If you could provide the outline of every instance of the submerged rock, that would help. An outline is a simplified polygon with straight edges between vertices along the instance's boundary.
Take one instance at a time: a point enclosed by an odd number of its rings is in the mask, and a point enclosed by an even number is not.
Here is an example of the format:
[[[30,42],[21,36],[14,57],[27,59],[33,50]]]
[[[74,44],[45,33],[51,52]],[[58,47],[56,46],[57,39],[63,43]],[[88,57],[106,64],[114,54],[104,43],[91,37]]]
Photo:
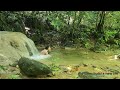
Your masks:
[[[87,64],[83,64],[84,68],[85,67],[89,66]]]
[[[101,75],[102,76],[104,75],[94,73],[86,72],[79,72],[78,74],[78,78],[83,79],[100,79]]]
[[[35,60],[24,57],[20,58],[20,59],[18,63],[18,65],[20,69],[21,73],[27,76],[33,76],[34,77],[43,75],[47,75],[52,74],[52,72],[50,68],[46,65],[40,62],[36,61]]]

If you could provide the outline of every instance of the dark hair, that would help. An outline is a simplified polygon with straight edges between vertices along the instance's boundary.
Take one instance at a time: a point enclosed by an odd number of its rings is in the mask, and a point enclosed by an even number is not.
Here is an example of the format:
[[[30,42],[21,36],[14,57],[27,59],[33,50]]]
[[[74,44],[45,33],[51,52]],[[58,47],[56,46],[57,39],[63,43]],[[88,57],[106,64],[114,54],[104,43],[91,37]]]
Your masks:
[[[49,47],[50,46],[46,46],[45,49],[48,49]]]

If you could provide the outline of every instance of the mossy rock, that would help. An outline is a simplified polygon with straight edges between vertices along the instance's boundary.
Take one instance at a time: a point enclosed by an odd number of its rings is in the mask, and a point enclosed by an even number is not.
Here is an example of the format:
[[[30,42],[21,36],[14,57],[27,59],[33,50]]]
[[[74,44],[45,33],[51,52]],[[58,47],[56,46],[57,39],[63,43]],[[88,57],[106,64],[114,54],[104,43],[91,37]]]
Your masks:
[[[12,64],[16,61],[17,61],[22,57],[28,57],[36,55],[39,55],[39,52],[36,47],[33,41],[26,36],[25,34],[18,32],[1,31],[0,31],[0,65],[9,66],[7,65]]]
[[[19,67],[22,74],[27,75],[25,76],[35,77],[39,76],[52,74],[52,72],[50,68],[46,65],[42,63],[28,58],[24,57],[23,57],[19,59],[18,64]]]
[[[85,71],[87,72],[79,72],[78,74],[78,78],[81,79],[101,79],[99,78],[104,76],[99,74],[93,73],[92,73]]]

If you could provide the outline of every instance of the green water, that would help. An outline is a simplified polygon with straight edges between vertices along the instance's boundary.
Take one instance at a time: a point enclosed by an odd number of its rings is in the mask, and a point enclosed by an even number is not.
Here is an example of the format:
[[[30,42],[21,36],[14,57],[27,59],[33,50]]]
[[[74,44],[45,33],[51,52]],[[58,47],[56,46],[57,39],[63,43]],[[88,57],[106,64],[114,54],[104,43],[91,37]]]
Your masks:
[[[98,53],[93,52],[86,49],[71,49],[73,50],[69,49],[65,50],[66,49],[54,49],[51,53],[51,55],[52,57],[48,59],[44,60],[41,61],[43,62],[50,63],[63,64],[67,65],[72,64],[82,64],[84,63],[89,64],[106,66],[109,65],[107,66],[112,65],[110,66],[117,64],[119,64],[120,66],[120,61],[118,60],[110,60],[109,56],[110,57],[114,57],[114,55],[119,53],[120,51],[115,51],[117,52],[110,51],[106,52]]]
[[[119,73],[120,71],[120,60],[118,59],[119,60],[114,60],[114,56],[115,54],[119,54],[120,52],[120,50],[110,51],[103,52],[99,53],[96,53],[86,49],[53,49],[53,51],[49,54],[53,57],[46,59],[40,61],[42,62],[49,65],[50,64],[61,65],[65,65],[67,66],[72,65],[70,66],[75,65],[83,65],[83,64],[87,65],[87,67],[81,66],[80,68],[80,72],[87,72],[85,71],[93,73],[101,72],[105,71],[116,72],[116,69]],[[103,78],[107,79],[108,77],[108,79],[115,78],[120,78],[120,74],[115,74],[113,75],[107,75]],[[66,76],[62,74],[64,73],[62,73],[61,76],[58,76],[56,77],[59,78],[65,78],[68,77],[66,78],[71,78],[72,76],[72,75],[70,76],[68,75],[65,77]],[[77,75],[79,73],[73,72],[73,75]],[[94,66],[98,68],[94,68],[91,66]],[[60,77],[62,76],[64,76],[62,77]]]

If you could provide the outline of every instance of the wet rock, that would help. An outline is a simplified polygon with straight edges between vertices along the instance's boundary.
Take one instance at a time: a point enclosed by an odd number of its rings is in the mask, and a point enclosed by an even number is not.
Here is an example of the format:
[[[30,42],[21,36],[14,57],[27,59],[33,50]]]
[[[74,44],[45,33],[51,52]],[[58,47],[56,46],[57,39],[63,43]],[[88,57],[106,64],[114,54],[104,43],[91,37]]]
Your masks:
[[[83,79],[100,79],[100,76],[102,75],[98,75],[94,73],[86,72],[79,72],[78,74],[78,78]]]
[[[25,34],[18,32],[1,31],[0,31],[0,65],[9,66],[9,65],[15,63],[13,62],[17,61],[22,57],[29,57],[33,55],[39,55],[39,52],[36,47],[33,41],[26,36]]]
[[[96,66],[92,65],[93,68],[96,68]]]
[[[87,64],[83,64],[84,68],[85,67],[89,66]]]
[[[20,61],[19,59],[18,65],[20,69],[20,71],[23,75],[30,76],[34,77],[39,76],[52,74],[52,72],[50,68],[51,67],[49,67],[46,65],[40,62],[36,61],[35,60],[23,57],[21,59],[20,57]]]
[[[119,68],[120,67],[114,68],[115,67],[109,68],[111,67],[104,67],[106,68],[102,68],[102,70],[107,71],[114,74],[119,74],[120,73]]]

